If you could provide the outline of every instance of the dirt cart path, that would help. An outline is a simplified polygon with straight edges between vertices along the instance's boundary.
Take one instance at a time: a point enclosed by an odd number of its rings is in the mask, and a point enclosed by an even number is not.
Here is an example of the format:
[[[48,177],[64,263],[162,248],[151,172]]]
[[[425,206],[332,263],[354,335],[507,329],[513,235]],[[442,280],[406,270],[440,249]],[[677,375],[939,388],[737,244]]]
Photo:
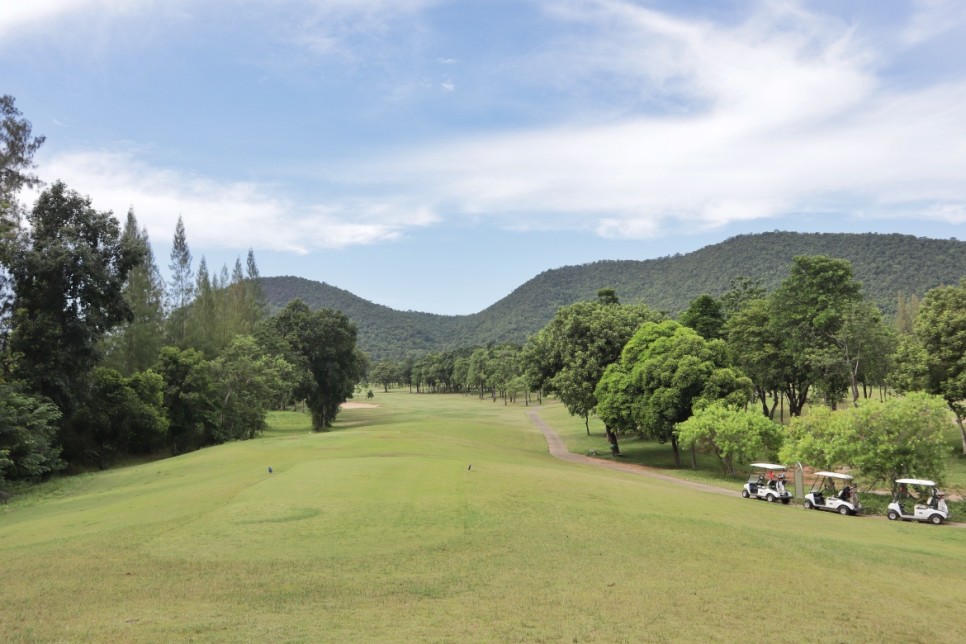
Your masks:
[[[666,475],[655,469],[640,465],[587,456],[569,452],[560,436],[549,426],[540,417],[536,411],[528,411],[528,417],[539,428],[546,438],[551,455],[562,460],[578,463],[590,464],[615,470],[638,474],[671,482],[689,488],[710,493],[737,496],[739,492],[720,487],[682,479]]]
[[[671,482],[681,486],[700,491],[731,496],[736,496],[740,494],[734,490],[673,477],[662,473],[658,470],[641,465],[620,462],[572,453],[568,451],[561,437],[548,425],[540,417],[536,411],[527,411],[528,417],[539,428],[546,438],[551,456],[570,462],[587,464],[636,474]],[[945,524],[950,527],[966,528],[966,523],[950,521]],[[870,518],[886,520],[886,517],[878,516]]]

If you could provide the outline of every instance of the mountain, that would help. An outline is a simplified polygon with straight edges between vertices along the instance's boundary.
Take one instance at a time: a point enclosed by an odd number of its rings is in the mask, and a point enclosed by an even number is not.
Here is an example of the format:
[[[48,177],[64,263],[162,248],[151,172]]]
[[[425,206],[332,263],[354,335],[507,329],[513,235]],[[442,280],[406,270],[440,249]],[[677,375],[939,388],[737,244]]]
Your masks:
[[[745,275],[760,280],[769,291],[786,278],[791,260],[798,255],[825,255],[849,260],[867,298],[877,303],[887,315],[894,314],[898,292],[922,297],[926,291],[938,285],[955,283],[966,274],[966,242],[954,239],[942,240],[895,234],[846,234],[773,232],[733,237],[690,253],[645,260],[610,260],[544,271],[483,311],[468,316],[448,316],[396,310],[364,300],[335,286],[296,277],[262,277],[263,290],[270,305],[276,309],[299,297],[312,308],[329,307],[344,312],[359,328],[359,346],[374,359],[398,358],[434,350],[451,349],[508,341],[520,343],[551,320],[558,308],[582,300],[595,299],[598,289],[612,287],[623,303],[643,302],[652,308],[677,315],[698,295],[707,294],[717,297],[727,291],[733,278]]]

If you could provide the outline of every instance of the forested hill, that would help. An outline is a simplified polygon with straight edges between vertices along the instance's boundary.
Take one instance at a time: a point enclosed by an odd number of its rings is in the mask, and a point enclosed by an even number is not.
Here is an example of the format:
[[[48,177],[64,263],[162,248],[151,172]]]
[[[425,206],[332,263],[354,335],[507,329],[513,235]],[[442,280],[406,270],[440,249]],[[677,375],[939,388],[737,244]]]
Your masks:
[[[706,293],[716,297],[727,291],[733,277],[748,276],[760,280],[769,291],[783,280],[795,255],[826,255],[850,260],[866,295],[888,314],[894,313],[898,292],[921,297],[928,289],[941,284],[953,284],[966,275],[966,241],[921,238],[895,234],[823,234],[776,232],[735,237],[688,254],[643,260],[603,261],[548,270],[523,284],[507,296],[479,313],[463,316],[447,316],[391,309],[368,301],[333,286],[296,277],[263,277],[263,289],[270,305],[277,308],[298,297],[314,308],[325,307],[343,311],[359,328],[359,346],[374,358],[397,358],[433,350],[451,349],[504,341],[520,342],[547,323],[561,305],[594,298],[600,288],[613,287],[623,303],[645,302],[652,308],[678,314],[696,297]]]

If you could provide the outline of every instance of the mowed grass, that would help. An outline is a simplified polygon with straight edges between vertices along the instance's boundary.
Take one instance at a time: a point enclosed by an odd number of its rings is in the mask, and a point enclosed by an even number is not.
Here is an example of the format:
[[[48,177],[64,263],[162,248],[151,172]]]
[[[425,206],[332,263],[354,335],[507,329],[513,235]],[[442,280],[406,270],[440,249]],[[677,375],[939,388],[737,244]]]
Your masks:
[[[528,408],[458,396],[393,392],[375,397],[378,408],[343,410],[334,432],[314,434],[302,414],[274,414],[266,436],[164,460],[61,481],[0,509],[0,638],[4,641],[551,641],[754,641],[789,638],[807,641],[965,641],[966,626],[958,615],[957,599],[966,593],[966,530],[832,515],[701,492],[661,480],[553,459],[526,412],[535,409],[550,423],[566,422],[557,403]]]

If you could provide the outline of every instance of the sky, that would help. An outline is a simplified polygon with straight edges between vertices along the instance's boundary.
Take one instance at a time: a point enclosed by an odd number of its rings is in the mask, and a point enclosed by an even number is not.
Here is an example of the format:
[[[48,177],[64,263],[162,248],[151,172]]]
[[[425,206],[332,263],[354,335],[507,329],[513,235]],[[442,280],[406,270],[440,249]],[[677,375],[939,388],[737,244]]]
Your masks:
[[[61,181],[122,219],[130,209],[148,232],[159,267],[166,276],[176,221],[182,216],[196,267],[203,255],[213,273],[253,250],[262,276],[291,275],[322,281],[391,308],[443,314],[477,313],[545,270],[606,259],[645,259],[686,253],[740,234],[770,231],[903,233],[925,237],[966,239],[966,3],[959,0],[672,1],[622,0],[35,0],[0,3],[0,94],[8,94],[45,143],[35,158],[37,175],[46,182]]]

